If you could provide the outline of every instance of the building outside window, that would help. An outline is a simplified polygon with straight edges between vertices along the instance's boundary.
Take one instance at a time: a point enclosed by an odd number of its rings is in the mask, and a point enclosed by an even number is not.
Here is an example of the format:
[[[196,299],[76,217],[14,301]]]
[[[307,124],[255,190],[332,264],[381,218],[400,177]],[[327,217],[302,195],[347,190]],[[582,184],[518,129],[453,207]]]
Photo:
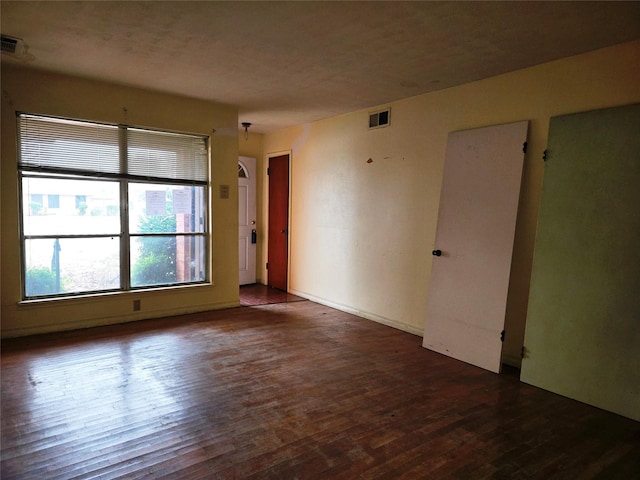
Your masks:
[[[207,281],[207,239],[208,137],[24,114],[18,117],[19,143],[19,168],[21,191],[21,228],[23,299],[30,299],[184,285]]]

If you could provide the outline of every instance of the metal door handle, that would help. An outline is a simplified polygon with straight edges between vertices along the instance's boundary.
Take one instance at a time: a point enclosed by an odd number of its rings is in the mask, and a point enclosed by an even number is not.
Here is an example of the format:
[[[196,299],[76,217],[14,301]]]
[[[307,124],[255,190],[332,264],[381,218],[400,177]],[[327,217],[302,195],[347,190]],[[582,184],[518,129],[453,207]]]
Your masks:
[[[432,253],[433,256],[438,256],[438,257],[442,255],[442,251],[438,249],[437,250],[433,250]]]

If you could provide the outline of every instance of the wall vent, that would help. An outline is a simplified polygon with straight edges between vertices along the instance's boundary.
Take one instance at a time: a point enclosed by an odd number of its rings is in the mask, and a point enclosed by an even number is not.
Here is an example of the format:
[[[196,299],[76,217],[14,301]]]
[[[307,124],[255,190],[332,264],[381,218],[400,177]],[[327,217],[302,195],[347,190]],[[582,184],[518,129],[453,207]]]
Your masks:
[[[369,114],[369,129],[384,127],[390,125],[390,108],[389,108],[375,112]]]
[[[22,47],[23,43],[21,39],[16,38],[5,35],[1,35],[1,51],[4,52],[19,55],[22,51]]]

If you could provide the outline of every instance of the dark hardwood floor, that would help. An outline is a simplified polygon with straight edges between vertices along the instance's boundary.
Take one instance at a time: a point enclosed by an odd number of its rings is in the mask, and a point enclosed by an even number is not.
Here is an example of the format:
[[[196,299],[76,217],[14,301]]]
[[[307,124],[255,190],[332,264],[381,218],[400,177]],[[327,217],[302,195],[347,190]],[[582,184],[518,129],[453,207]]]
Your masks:
[[[264,285],[255,283],[257,284],[253,284],[240,286],[239,292],[240,300],[240,304],[243,306],[252,306],[299,301],[305,300],[304,298]]]
[[[525,385],[512,375],[499,376],[421,348],[418,337],[306,301],[301,301],[161,319],[59,334],[7,340],[2,343],[1,479],[309,479],[640,479],[640,423]]]

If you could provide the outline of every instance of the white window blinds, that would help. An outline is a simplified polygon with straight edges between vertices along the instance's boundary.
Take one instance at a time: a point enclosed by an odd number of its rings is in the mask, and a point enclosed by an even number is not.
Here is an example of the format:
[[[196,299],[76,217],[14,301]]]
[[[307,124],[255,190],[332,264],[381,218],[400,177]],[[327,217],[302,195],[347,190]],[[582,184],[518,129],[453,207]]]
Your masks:
[[[44,169],[118,174],[120,170],[119,145],[119,132],[117,126],[26,115],[20,114],[18,118],[18,129],[20,153],[19,158],[20,166]]]
[[[88,173],[114,177],[185,181],[204,185],[208,179],[207,137],[104,124],[24,114],[19,114],[18,121],[20,156],[19,160],[20,168],[63,173]]]
[[[127,142],[128,174],[147,177],[156,177],[185,180],[204,181],[208,180],[207,157],[207,149],[206,142],[203,137],[157,131],[128,128],[126,132],[127,136]]]

